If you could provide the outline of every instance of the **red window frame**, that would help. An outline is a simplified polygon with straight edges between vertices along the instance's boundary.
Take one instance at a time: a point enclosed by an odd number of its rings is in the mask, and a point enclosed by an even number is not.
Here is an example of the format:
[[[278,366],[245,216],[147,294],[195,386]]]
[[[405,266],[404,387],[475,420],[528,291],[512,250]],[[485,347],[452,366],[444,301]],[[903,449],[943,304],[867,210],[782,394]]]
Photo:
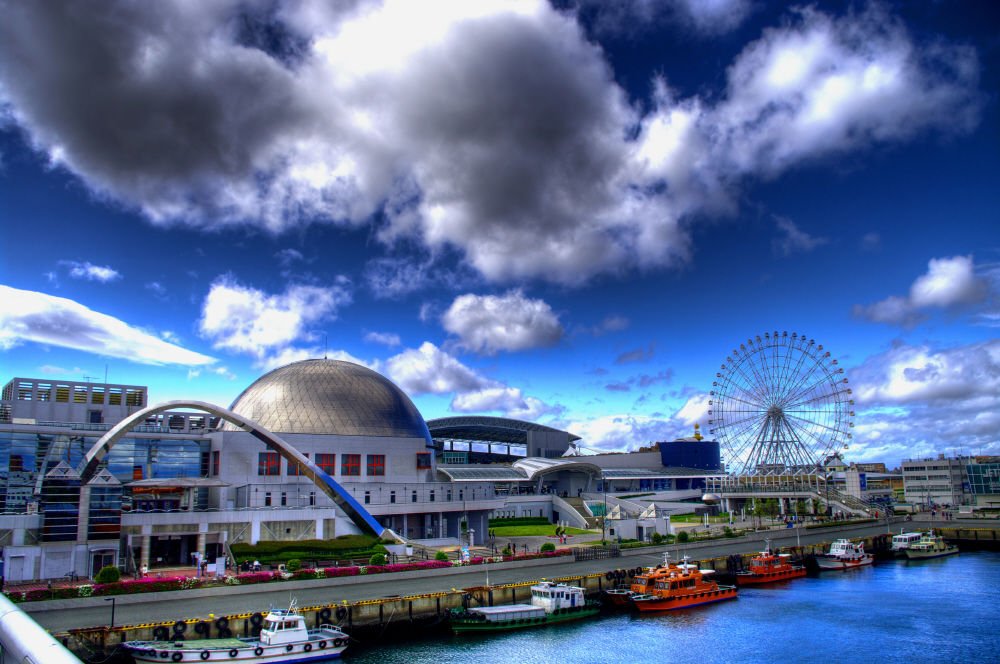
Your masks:
[[[315,460],[316,465],[322,470],[331,476],[336,474],[336,454],[330,453],[317,453]]]
[[[385,476],[385,455],[379,454],[369,454],[367,457],[367,476]]]
[[[416,456],[416,465],[417,469],[430,469],[431,465],[430,452],[419,452]]]
[[[211,462],[212,466],[211,471],[211,476],[218,476],[220,472],[220,450],[212,451]]]
[[[299,464],[290,460],[287,465],[287,476],[298,476],[302,475],[301,468]],[[309,453],[302,454],[307,458],[309,458]]]
[[[259,453],[258,462],[258,476],[276,476],[280,475],[280,455],[276,452],[267,451]]]
[[[341,476],[360,476],[360,454],[341,454]]]

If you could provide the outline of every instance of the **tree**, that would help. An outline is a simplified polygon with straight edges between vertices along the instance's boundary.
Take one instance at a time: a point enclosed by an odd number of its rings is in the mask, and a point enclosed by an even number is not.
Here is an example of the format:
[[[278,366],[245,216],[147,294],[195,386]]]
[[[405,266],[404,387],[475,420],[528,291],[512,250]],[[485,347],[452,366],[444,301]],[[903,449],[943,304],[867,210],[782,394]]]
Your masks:
[[[541,545],[540,550],[542,552],[551,552],[555,551],[555,545],[551,542],[546,542]]]
[[[120,580],[120,572],[118,568],[113,566],[105,566],[99,570],[95,578],[95,582],[100,584],[115,583]]]
[[[386,561],[386,556],[382,553],[376,553],[371,556],[369,560],[369,565],[376,565],[378,566],[385,565]],[[438,553],[443,553],[442,551]],[[289,564],[289,569],[291,570]]]

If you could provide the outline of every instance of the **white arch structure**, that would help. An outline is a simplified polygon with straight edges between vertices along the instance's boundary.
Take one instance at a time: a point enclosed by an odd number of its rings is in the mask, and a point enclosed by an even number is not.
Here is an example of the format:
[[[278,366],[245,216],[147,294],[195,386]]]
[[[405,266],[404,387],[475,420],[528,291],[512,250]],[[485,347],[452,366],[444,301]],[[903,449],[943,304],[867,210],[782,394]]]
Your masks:
[[[96,475],[104,458],[115,444],[135,426],[150,416],[167,411],[179,409],[192,409],[205,412],[225,420],[261,441],[270,449],[277,452],[289,462],[300,465],[303,474],[311,480],[343,510],[346,514],[362,531],[380,538],[398,540],[398,536],[392,531],[383,527],[356,499],[323,470],[288,443],[259,424],[232,411],[207,402],[191,400],[175,400],[144,408],[130,415],[106,432],[90,449],[85,455],[80,472],[81,482],[85,484]]]

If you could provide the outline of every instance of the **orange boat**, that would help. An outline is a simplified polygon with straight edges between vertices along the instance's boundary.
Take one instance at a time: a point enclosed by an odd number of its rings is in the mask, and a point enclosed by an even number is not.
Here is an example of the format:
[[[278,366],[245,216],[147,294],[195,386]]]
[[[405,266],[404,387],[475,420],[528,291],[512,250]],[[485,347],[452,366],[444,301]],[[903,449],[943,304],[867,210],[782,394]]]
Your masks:
[[[775,555],[770,548],[770,541],[766,541],[764,551],[751,559],[749,570],[737,573],[736,577],[737,585],[741,586],[762,584],[791,579],[805,576],[807,572],[805,567],[801,565],[794,565],[790,563],[788,554],[781,554]]]
[[[736,598],[737,590],[735,586],[720,585],[713,580],[705,579],[715,570],[700,570],[688,563],[686,555],[683,564],[662,571],[653,584],[652,592],[645,594],[637,594],[632,597],[633,604],[640,611],[645,612],[675,610]]]
[[[637,595],[643,595],[651,593],[657,580],[668,575],[671,570],[678,570],[677,566],[669,563],[669,553],[664,553],[663,563],[654,567],[647,567],[634,576],[631,584],[627,587],[619,587],[605,591],[605,595],[612,606],[622,607],[631,606],[632,598]]]

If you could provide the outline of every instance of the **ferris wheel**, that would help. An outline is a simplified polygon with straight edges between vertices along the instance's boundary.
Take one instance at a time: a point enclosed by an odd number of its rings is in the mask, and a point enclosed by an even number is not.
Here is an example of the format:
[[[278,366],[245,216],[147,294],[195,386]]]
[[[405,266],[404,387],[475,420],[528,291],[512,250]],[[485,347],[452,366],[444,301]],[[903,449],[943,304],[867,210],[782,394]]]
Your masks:
[[[813,340],[799,334],[774,331],[748,340],[732,351],[716,375],[710,395],[709,421],[710,431],[722,444],[729,473],[740,475],[781,474],[807,474],[816,472],[817,465],[833,452],[846,448],[852,436],[854,403],[844,370],[825,348]]]

